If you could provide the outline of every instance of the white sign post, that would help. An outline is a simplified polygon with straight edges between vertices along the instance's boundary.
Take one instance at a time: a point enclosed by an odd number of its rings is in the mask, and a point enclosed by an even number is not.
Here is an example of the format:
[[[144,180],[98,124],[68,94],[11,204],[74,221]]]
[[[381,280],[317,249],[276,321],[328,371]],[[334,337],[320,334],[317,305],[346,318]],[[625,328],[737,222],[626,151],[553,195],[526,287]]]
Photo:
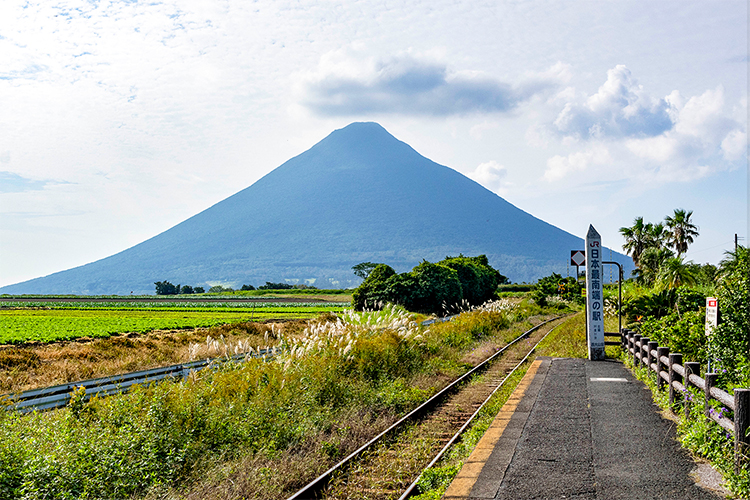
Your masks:
[[[714,297],[706,297],[706,310],[705,333],[708,338],[709,350],[707,373],[711,373],[712,371],[713,365],[710,353],[711,338],[718,323],[718,300]]]
[[[710,337],[714,332],[714,330],[718,324],[718,303],[716,298],[712,297],[706,297],[706,311],[705,332],[706,336]]]
[[[591,224],[585,240],[586,254],[586,312],[587,316],[586,320],[588,335],[588,356],[590,360],[605,360],[604,325],[604,313],[602,287],[602,260],[601,237]]]

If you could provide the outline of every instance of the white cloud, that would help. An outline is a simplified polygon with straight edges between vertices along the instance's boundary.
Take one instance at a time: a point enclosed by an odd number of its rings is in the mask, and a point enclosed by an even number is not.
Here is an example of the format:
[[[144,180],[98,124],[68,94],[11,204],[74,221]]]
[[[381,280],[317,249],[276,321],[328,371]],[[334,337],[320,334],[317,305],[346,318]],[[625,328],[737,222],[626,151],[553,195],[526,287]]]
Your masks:
[[[624,65],[619,65],[607,72],[607,80],[596,93],[583,99],[577,99],[568,101],[553,124],[561,134],[585,138],[651,136],[657,135],[672,127],[672,122],[669,115],[670,105],[665,99],[653,99],[647,95]],[[570,89],[565,89],[565,94],[570,96]]]
[[[556,155],[548,160],[546,169],[544,175],[544,179],[550,182],[557,181],[572,174],[576,175],[581,174],[592,168],[595,168],[612,162],[612,158],[607,148],[600,144],[598,144],[588,149],[565,156]],[[580,176],[582,180],[592,176],[589,174]],[[598,177],[595,173],[593,177]]]
[[[740,160],[747,155],[748,141],[748,136],[746,130],[735,129],[724,138],[721,143],[721,148],[724,158],[729,161],[736,161]]]
[[[492,161],[481,163],[471,172],[467,174],[470,178],[492,191],[498,194],[504,194],[510,185],[506,180],[508,173],[507,168],[492,160]]]
[[[615,178],[629,179],[642,185],[645,189],[666,183],[693,181],[736,166],[747,154],[747,125],[737,119],[738,111],[726,109],[723,86],[686,99],[676,90],[660,100],[650,97],[624,66],[620,65],[608,71],[607,81],[591,96],[576,97],[576,93],[567,88],[549,103],[564,106],[550,129],[563,135],[562,145],[574,151],[566,155],[555,155],[549,159],[543,176],[546,181],[557,181],[573,177],[575,173],[587,171],[588,178],[602,180]],[[530,142],[538,143],[539,132],[526,134]],[[600,166],[595,172],[590,168],[595,165]]]
[[[305,75],[297,90],[298,103],[321,116],[351,116],[366,113],[429,116],[461,115],[475,113],[506,113],[538,94],[554,87],[568,75],[567,67],[558,63],[545,73],[529,75],[520,83],[514,85],[488,76],[480,72],[450,70],[448,65],[431,56],[406,52],[386,58],[365,57],[354,51],[336,51],[324,55],[316,72]]]

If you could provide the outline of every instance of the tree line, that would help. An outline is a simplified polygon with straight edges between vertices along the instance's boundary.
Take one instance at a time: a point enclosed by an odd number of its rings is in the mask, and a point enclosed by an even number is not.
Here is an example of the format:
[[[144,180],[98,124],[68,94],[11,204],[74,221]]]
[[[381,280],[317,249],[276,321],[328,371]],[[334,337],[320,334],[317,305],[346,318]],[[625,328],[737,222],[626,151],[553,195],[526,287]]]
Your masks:
[[[154,283],[157,295],[167,295],[190,294],[206,293],[204,287],[198,286],[194,287],[187,285],[174,285],[168,281],[159,281]],[[260,285],[257,288],[251,285],[243,284],[240,291],[263,290],[305,289],[317,289],[316,287],[303,284],[291,285],[284,283],[265,282],[265,285]],[[217,293],[234,292],[234,288],[215,285],[208,290],[208,293]]]

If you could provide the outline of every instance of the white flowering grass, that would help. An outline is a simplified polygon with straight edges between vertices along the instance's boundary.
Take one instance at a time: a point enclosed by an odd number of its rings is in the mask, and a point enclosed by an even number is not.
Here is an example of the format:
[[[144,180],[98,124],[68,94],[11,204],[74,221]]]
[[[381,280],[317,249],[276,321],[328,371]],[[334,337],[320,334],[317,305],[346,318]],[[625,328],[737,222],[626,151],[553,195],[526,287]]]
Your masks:
[[[488,301],[481,305],[474,308],[474,310],[489,312],[510,313],[516,308],[516,304],[506,299],[500,299],[498,300],[494,300]]]
[[[303,332],[301,338],[293,340],[281,339],[285,350],[281,357],[285,364],[289,365],[294,359],[299,359],[311,355],[339,356],[351,360],[351,354],[360,339],[372,338],[386,331],[395,335],[401,341],[419,341],[427,331],[422,329],[413,319],[410,313],[399,306],[387,304],[381,310],[358,312],[351,310],[346,311],[334,321],[319,322],[310,324]]]

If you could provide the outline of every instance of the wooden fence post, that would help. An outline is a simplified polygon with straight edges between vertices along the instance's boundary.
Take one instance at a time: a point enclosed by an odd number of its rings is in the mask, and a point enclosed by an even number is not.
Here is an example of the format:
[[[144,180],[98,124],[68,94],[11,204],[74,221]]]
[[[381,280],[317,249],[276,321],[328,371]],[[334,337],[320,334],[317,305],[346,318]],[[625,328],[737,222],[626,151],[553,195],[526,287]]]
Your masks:
[[[640,341],[641,335],[636,333],[633,337],[633,348],[634,366],[636,367],[640,366],[639,353],[640,355],[640,349],[638,345],[639,339]]]
[[[711,388],[715,386],[718,380],[718,374],[714,373],[705,373],[705,416],[710,419],[710,412],[711,408],[710,404],[711,398],[710,392]]]
[[[651,365],[655,360],[654,361],[654,356],[652,352],[653,351],[658,349],[658,342],[652,341],[648,343],[649,358],[648,365],[650,370]]]
[[[663,362],[661,357],[669,357],[669,347],[657,347],[657,380],[658,388],[662,390],[665,383],[664,379],[660,375],[662,371],[666,371],[665,368],[667,368]]]
[[[685,379],[684,384],[687,391],[691,387],[690,376],[691,374],[700,375],[700,363],[696,362],[684,362],[685,374]],[[685,401],[684,410],[686,419],[690,417],[690,412],[692,393],[685,393]]]
[[[734,389],[734,402],[735,406],[734,417],[735,451],[735,472],[739,474],[741,470],[747,461],[747,455],[750,449],[750,437],[746,436],[750,426],[750,389],[740,389]]]
[[[681,365],[683,357],[681,353],[671,353],[669,356],[669,403],[671,408],[675,402],[675,391],[674,382],[683,382],[682,376],[677,373],[674,368],[674,365]]]
[[[626,351],[629,356],[630,353],[630,349],[632,344],[632,340],[633,334],[632,332],[628,330],[626,336],[626,343],[627,351]]]

